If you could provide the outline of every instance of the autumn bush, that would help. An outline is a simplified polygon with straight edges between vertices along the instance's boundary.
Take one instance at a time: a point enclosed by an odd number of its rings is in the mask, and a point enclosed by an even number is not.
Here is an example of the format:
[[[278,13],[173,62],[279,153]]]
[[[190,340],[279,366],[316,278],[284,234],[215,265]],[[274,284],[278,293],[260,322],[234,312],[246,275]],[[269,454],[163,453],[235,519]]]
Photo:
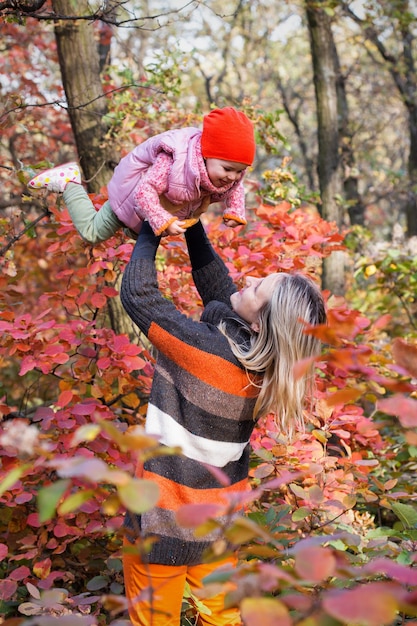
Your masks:
[[[161,453],[157,442],[144,434],[143,423],[153,370],[153,350],[134,332],[117,336],[109,324],[108,301],[118,297],[117,284],[134,244],[122,234],[93,248],[83,243],[75,231],[65,208],[48,195],[44,196],[45,219],[15,242],[11,253],[3,255],[0,325],[1,494],[2,512],[0,523],[1,608],[7,623],[49,624],[58,619],[79,624],[127,623],[121,564],[122,519],[125,508],[140,512],[154,506],[158,497],[155,485],[132,478],[135,459]],[[200,534],[218,527],[218,539],[208,559],[222,555],[227,538],[240,546],[239,569],[209,578],[201,598],[189,598],[184,607],[184,623],[192,623],[191,604],[204,611],[204,595],[222,588],[228,591],[228,602],[239,604],[246,624],[322,626],[416,623],[417,573],[414,567],[417,541],[417,513],[413,486],[417,454],[415,382],[417,367],[414,328],[405,308],[398,322],[403,289],[396,300],[385,295],[383,310],[376,304],[388,286],[387,272],[393,273],[393,255],[371,258],[357,253],[352,295],[347,299],[326,294],[329,317],[328,326],[310,330],[323,340],[323,353],[316,363],[316,394],[307,412],[307,429],[291,444],[280,435],[271,416],[261,422],[253,433],[251,475],[253,490],[246,498],[247,515],[232,525],[219,527],[210,507],[181,511],[178,519]],[[205,220],[209,236],[225,258],[237,283],[247,274],[263,275],[271,271],[303,271],[320,280],[321,259],[344,244],[334,225],[321,220],[314,207],[273,199],[266,203],[260,199],[250,212],[249,226],[237,232],[223,227],[213,211]],[[181,238],[165,240],[157,258],[161,288],[178,306],[197,316],[201,307],[190,279],[188,260]],[[414,306],[415,262],[405,251],[395,257],[406,292],[408,307]],[[296,376],[311,364],[299,363]],[[104,201],[104,193],[92,199],[98,204]]]

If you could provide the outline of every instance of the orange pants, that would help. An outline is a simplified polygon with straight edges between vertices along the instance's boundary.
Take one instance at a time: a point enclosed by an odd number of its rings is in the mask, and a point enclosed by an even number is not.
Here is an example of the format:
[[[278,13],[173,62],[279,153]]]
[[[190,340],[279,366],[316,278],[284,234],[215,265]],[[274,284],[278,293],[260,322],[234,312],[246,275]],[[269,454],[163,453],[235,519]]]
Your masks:
[[[192,591],[203,587],[201,580],[221,566],[227,564],[236,565],[236,559],[229,559],[211,564],[203,564],[192,566],[174,566],[154,564],[144,564],[137,553],[124,553],[123,558],[125,593],[130,605],[129,612],[130,619],[133,626],[180,626],[181,612],[185,583],[188,582]],[[220,594],[202,601],[205,607],[211,611],[210,616],[199,612],[196,623],[201,626],[240,626],[242,622],[238,609],[224,609],[224,594]]]

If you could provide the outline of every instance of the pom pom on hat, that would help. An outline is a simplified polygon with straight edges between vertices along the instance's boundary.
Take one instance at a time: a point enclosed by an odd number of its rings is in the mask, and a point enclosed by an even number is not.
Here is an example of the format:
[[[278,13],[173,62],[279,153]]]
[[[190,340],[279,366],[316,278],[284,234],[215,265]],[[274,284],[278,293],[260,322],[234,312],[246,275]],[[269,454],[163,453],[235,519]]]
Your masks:
[[[243,112],[238,111],[232,107],[213,110],[203,118],[203,127],[201,141],[202,154],[204,158],[212,158],[250,165],[253,163],[256,150],[253,124]]]

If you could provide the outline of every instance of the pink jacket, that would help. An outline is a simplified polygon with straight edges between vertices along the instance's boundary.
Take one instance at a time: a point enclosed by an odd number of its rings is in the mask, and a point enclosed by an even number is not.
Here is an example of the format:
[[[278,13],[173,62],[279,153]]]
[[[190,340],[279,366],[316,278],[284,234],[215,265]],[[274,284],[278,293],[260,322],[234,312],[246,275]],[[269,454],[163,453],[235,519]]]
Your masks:
[[[146,140],[123,158],[115,169],[113,176],[108,185],[108,192],[110,205],[120,221],[135,232],[139,232],[143,220],[148,220],[155,234],[160,234],[176,219],[187,219],[210,203],[221,202],[224,207],[224,217],[233,219],[246,225],[243,174],[240,179],[220,189],[214,187],[209,180],[201,152],[201,130],[192,127],[163,132]],[[161,202],[170,209],[163,208]],[[167,156],[161,158],[161,153]]]

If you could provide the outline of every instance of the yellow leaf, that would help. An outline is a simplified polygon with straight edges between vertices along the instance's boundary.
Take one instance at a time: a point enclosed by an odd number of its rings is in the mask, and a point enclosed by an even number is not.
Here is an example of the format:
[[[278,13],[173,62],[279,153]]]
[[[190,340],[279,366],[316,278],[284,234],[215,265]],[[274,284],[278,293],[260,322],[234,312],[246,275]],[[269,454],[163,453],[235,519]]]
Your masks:
[[[240,608],[242,617],[246,626],[278,626],[291,626],[292,622],[286,607],[280,600],[272,598],[258,598],[244,598],[241,603]]]
[[[30,466],[28,463],[19,467],[17,467],[9,471],[4,478],[0,483],[0,495],[1,495],[10,489],[21,477],[24,473]]]
[[[80,442],[87,441],[93,441],[99,434],[101,430],[99,424],[85,424],[77,429],[72,438],[71,443],[74,446],[78,445]]]
[[[315,429],[312,432],[312,434],[320,443],[325,444],[327,443],[327,437],[325,432],[321,430]]]
[[[101,507],[104,514],[110,516],[115,516],[118,512],[121,506],[120,500],[117,494],[112,494],[103,502]]]
[[[75,493],[70,495],[59,505],[58,510],[59,514],[64,515],[72,512],[76,510],[83,504],[87,501],[94,497],[94,490],[91,489],[87,490],[80,490]]]
[[[372,264],[366,267],[364,273],[366,277],[369,277],[375,274],[377,270],[376,266]]]
[[[131,393],[123,397],[123,402],[127,407],[132,408],[134,409],[138,407],[140,403],[140,401],[138,397],[135,393]]]
[[[133,478],[125,484],[118,486],[118,493],[121,501],[128,510],[135,513],[140,514],[150,510],[157,504],[160,494],[157,484],[149,480]]]
[[[245,543],[253,538],[258,537],[262,538],[266,541],[271,541],[272,538],[266,530],[252,520],[246,517],[239,517],[234,522],[232,526],[225,533],[228,539],[233,543]]]
[[[344,506],[346,509],[350,509],[354,507],[356,504],[357,500],[356,496],[352,495],[347,495],[349,496],[344,497],[342,502]]]

